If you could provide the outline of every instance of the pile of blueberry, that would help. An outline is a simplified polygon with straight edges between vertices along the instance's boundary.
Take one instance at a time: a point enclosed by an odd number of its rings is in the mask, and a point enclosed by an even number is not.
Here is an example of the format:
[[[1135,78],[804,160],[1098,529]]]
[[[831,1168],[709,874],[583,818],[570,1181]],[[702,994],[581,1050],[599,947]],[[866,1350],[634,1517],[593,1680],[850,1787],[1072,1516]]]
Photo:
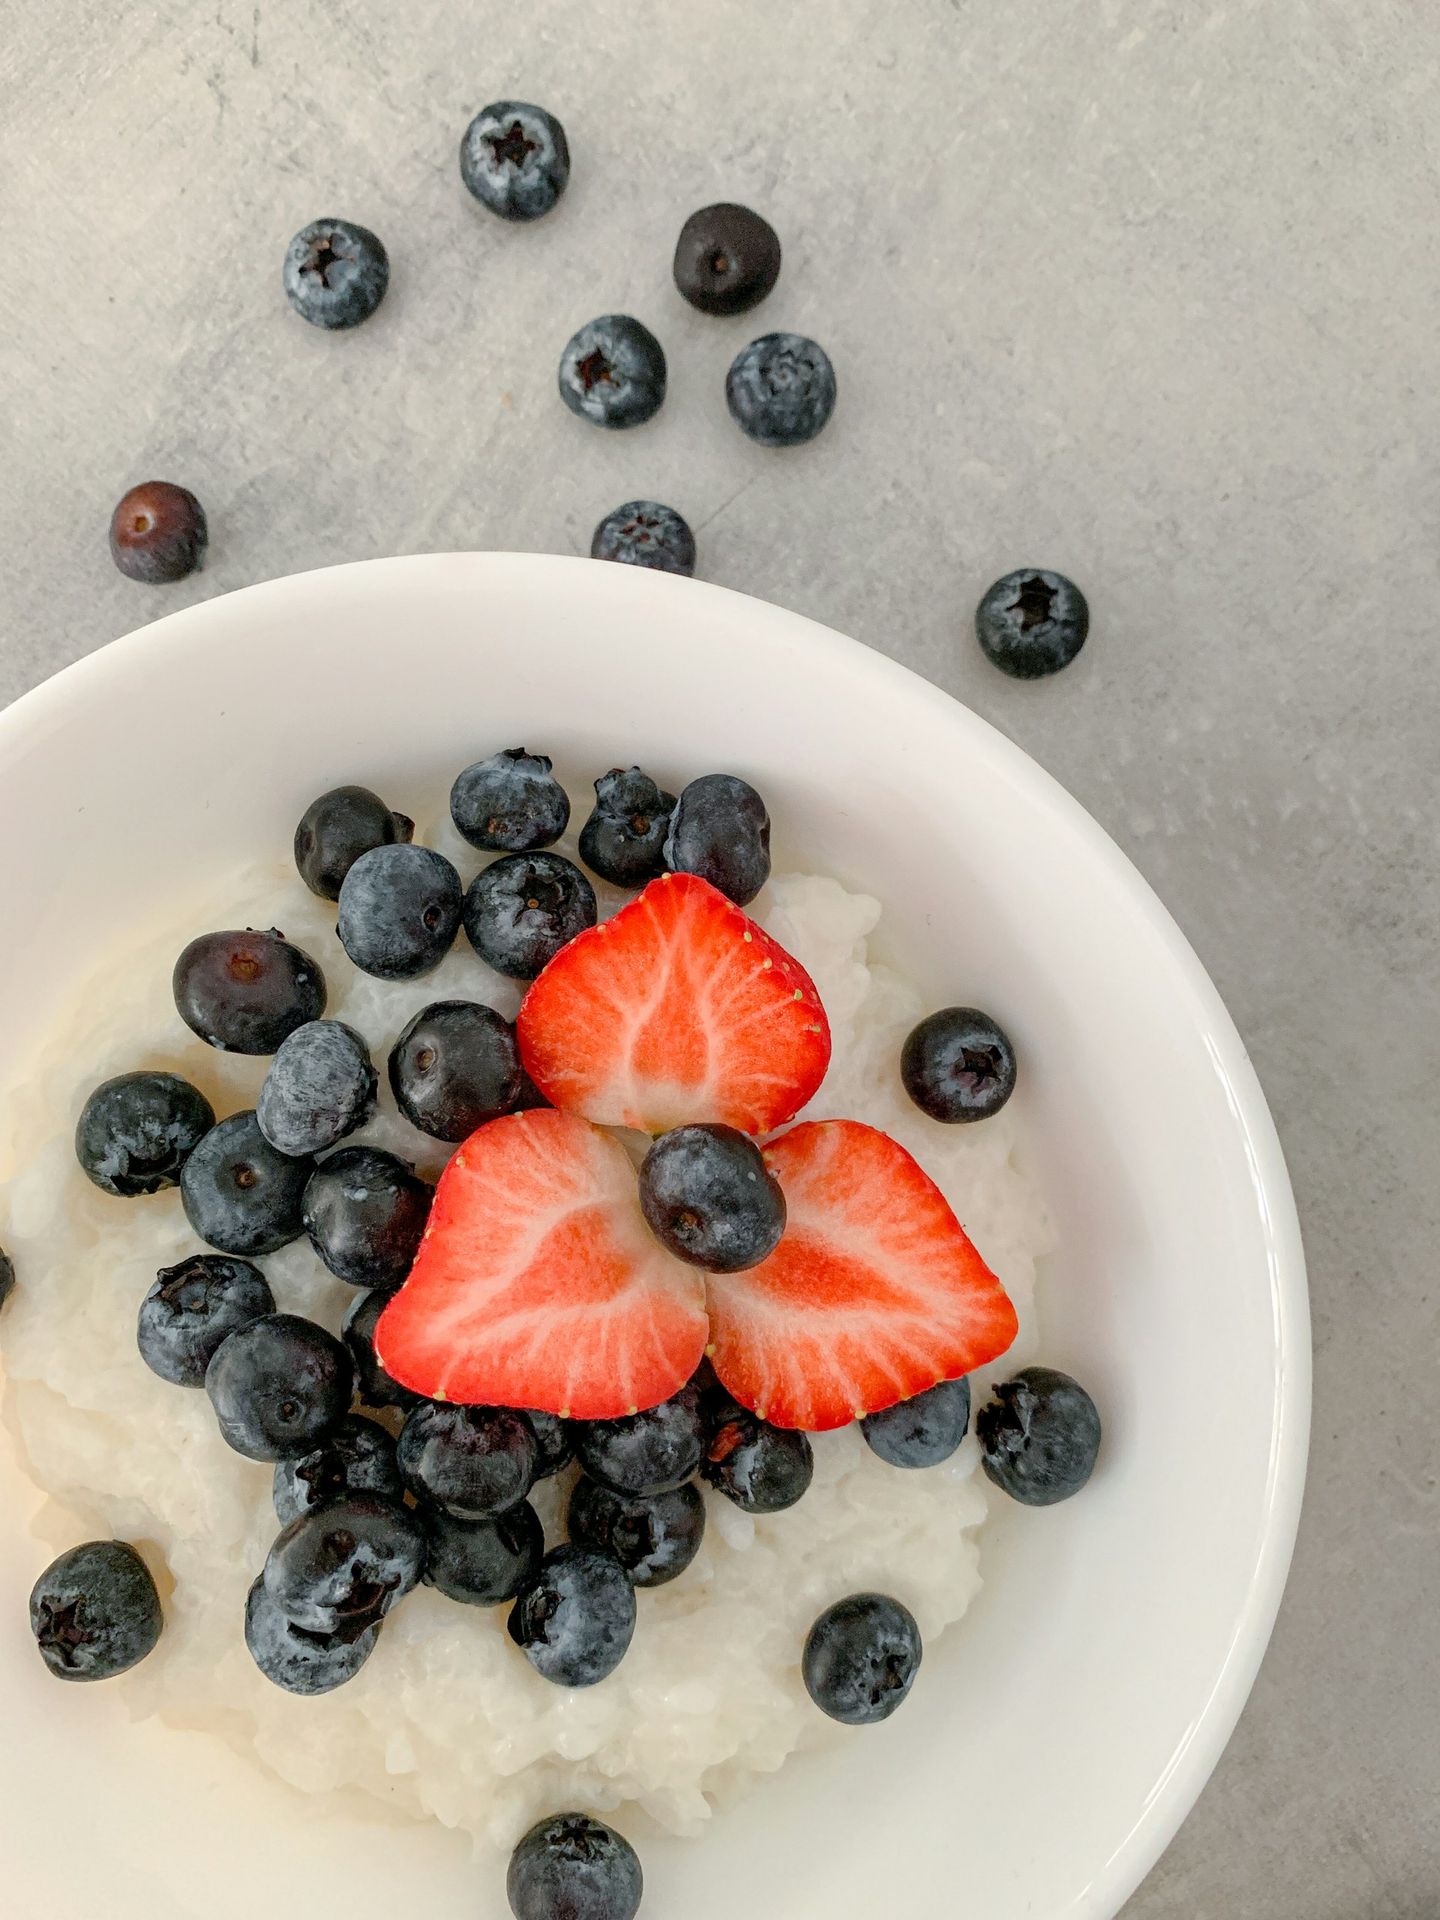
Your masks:
[[[197,1088],[175,1073],[141,1070],[104,1082],[87,1099],[74,1136],[80,1166],[103,1191],[127,1200],[175,1187],[203,1250],[160,1272],[138,1308],[139,1355],[166,1382],[206,1391],[226,1443],[271,1468],[278,1534],[247,1598],[243,1636],[261,1672],[291,1693],[320,1695],[353,1678],[373,1651],[390,1610],[422,1581],[464,1605],[509,1607],[508,1632],[539,1674],[562,1687],[593,1686],[622,1660],[636,1627],[635,1589],[663,1586],[690,1566],[705,1534],[704,1484],[753,1515],[783,1512],[807,1493],[814,1461],[806,1433],[774,1426],[731,1397],[708,1364],[663,1404],[605,1422],[425,1399],[387,1375],[373,1344],[378,1315],[408,1274],[427,1223],[433,1189],[395,1154],[345,1140],[373,1115],[379,1078],[364,1037],[326,1015],[323,969],[276,930],[202,934],[176,960],[172,989],[182,1019],[208,1046],[271,1059],[255,1109],[219,1119]],[[468,843],[496,856],[465,889],[451,862],[413,840],[413,823],[361,786],[328,791],[307,808],[294,834],[294,860],[307,887],[337,905],[337,937],[353,964],[378,979],[407,980],[434,969],[462,929],[477,953],[503,974],[529,981],[598,914],[594,887],[578,865],[551,850],[570,822],[570,801],[545,756],[511,748],[464,769],[451,788],[451,818]],[[769,875],[769,816],[760,794],[734,775],[704,775],[674,797],[634,767],[603,774],[579,838],[580,856],[602,880],[636,889],[665,871],[699,874],[737,903],[752,899]],[[640,1168],[641,1207],[655,1235],[678,1257],[717,1273],[751,1268],[775,1249],[785,1222],[784,1198],[752,1142],[731,1128],[693,1124],[660,1136]],[[453,1144],[497,1116],[544,1103],[521,1066],[513,1025],[477,1001],[438,1001],[410,1020],[389,1051],[387,1074],[401,1112],[423,1133]],[[91,1542],[59,1558],[35,1584],[30,1621],[45,1664],[63,1679],[92,1680],[123,1672],[151,1651],[161,1632],[160,1601],[145,1562],[124,1542]],[[1020,1502],[1050,1505],[1088,1480],[1101,1434],[1093,1401],[1066,1375],[1031,1367],[1004,1384],[976,1420],[986,1474]],[[851,1726],[885,1720],[909,1694],[923,1651],[914,1617],[893,1597],[867,1592],[838,1601],[813,1624],[800,1664],[816,1706]],[[639,1903],[640,1868],[627,1842],[587,1816],[567,1813],[536,1828],[515,1850],[509,1892],[520,1920],[575,1911],[620,1920]],[[1015,1050],[1001,1029],[976,1008],[933,1013],[906,1040],[900,1074],[917,1106],[944,1123],[972,1122],[1000,1110],[1016,1084]],[[970,1382],[959,1378],[861,1421],[864,1439],[879,1458],[905,1469],[934,1466],[954,1454],[970,1425]],[[326,1268],[356,1290],[339,1334],[279,1308],[257,1259],[304,1235]],[[540,1481],[575,1467],[565,1542],[548,1550],[530,1494]],[[0,1254],[0,1300],[14,1278]]]
[[[462,183],[481,206],[511,222],[533,222],[553,209],[568,184],[571,162],[566,132],[556,116],[533,104],[500,100],[480,110],[459,143]],[[725,377],[729,414],[750,440],[771,448],[795,447],[818,436],[833,412],[838,387],[832,362],[820,344],[802,335],[774,331],[752,341],[735,356]],[[651,330],[632,315],[611,313],[587,321],[565,344],[558,366],[559,396],[576,416],[608,429],[627,429],[653,417],[665,400],[668,372],[663,346]],[[722,202],[699,209],[684,222],[672,257],[675,286],[689,304],[707,314],[728,316],[750,311],[777,285],[782,259],[780,240],[767,219],[743,205]],[[1070,664],[1085,642],[1090,617],[1083,593],[1064,576],[1044,569],[1023,569],[1000,578],[983,596],[976,613],[977,638],[990,661],[1013,677],[1040,678]],[[382,240],[360,223],[328,216],[311,222],[291,239],[281,268],[284,293],[301,318],[326,331],[353,329],[376,312],[389,286],[390,260]],[[204,509],[191,491],[167,481],[147,481],[129,490],[115,506],[110,527],[111,553],[121,572],[148,585],[181,580],[203,564],[209,533]],[[649,499],[634,499],[607,513],[593,532],[591,556],[689,576],[697,565],[694,534],[677,509]]]

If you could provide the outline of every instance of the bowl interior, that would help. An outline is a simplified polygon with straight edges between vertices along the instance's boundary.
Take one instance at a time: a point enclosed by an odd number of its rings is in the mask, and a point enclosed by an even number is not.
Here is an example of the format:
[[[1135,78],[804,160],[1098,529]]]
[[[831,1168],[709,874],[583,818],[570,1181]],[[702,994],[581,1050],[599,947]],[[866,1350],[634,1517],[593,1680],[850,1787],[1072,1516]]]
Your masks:
[[[985,1533],[983,1592],[963,1624],[927,1653],[927,1676],[900,1716],[820,1757],[800,1756],[695,1844],[645,1841],[652,1911],[716,1920],[739,1911],[836,1916],[959,1908],[1001,1920],[1113,1914],[1179,1824],[1228,1736],[1264,1648],[1294,1538],[1308,1422],[1308,1341],[1299,1239],[1279,1148],[1248,1062],[1212,986],[1143,882],[1075,803],[998,733],[896,666],[793,615],[702,585],[582,561],[454,555],[345,568],[253,589],[182,613],[72,669],[0,718],[1,872],[9,938],[0,945],[0,1086],[38,1028],[109,943],[262,846],[285,845],[303,804],[326,785],[358,779],[396,797],[433,791],[475,753],[514,743],[542,747],[576,775],[635,760],[672,782],[719,767],[751,776],[770,801],[780,859],[830,871],[883,899],[882,945],[940,1005],[961,997],[999,1012],[1021,1050],[1026,1131],[1061,1242],[1040,1291],[1044,1355],[1090,1383],[1108,1423],[1102,1469],[1082,1498],[1047,1513],[1005,1512]],[[0,1668],[11,1736],[0,1747],[10,1886],[19,1906],[162,1920],[252,1920],[258,1876],[275,1915],[390,1909],[422,1889],[431,1913],[502,1914],[501,1875],[473,1864],[457,1836],[301,1800],[212,1741],[129,1723],[105,1689],[58,1688],[42,1673],[23,1627],[23,1597],[45,1557],[24,1531],[31,1498],[7,1459],[0,1512]],[[87,1807],[87,1846],[73,1846],[75,1805]]]

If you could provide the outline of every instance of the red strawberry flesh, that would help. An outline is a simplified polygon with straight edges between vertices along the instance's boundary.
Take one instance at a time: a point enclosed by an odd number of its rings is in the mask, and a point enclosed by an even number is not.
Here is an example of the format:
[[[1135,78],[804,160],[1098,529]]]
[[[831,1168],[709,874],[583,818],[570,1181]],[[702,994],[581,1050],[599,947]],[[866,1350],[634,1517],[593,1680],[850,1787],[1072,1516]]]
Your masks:
[[[555,1105],[594,1122],[658,1134],[685,1123],[718,1122],[752,1134],[768,1132],[793,1117],[818,1089],[830,1060],[830,1032],[815,986],[800,964],[713,886],[694,875],[663,875],[608,921],[581,934],[560,952],[529,989],[516,1022],[522,1059],[537,1087]]]
[[[776,1251],[758,1267],[739,1274],[708,1276],[712,1360],[717,1376],[735,1399],[776,1425],[814,1430],[833,1429],[986,1364],[1010,1347],[1017,1329],[1016,1313],[1001,1285],[974,1248],[943,1195],[904,1148],[877,1130],[850,1120],[803,1123],[764,1149],[765,1160],[785,1191],[788,1226]]]
[[[650,1234],[640,1210],[634,1167],[620,1142],[569,1114],[541,1109],[505,1116],[482,1127],[459,1148],[440,1179],[425,1234],[410,1276],[377,1322],[374,1346],[385,1370],[400,1384],[434,1398],[469,1404],[508,1405],[582,1419],[613,1419],[667,1399],[694,1374],[706,1342],[703,1277],[665,1251]]]

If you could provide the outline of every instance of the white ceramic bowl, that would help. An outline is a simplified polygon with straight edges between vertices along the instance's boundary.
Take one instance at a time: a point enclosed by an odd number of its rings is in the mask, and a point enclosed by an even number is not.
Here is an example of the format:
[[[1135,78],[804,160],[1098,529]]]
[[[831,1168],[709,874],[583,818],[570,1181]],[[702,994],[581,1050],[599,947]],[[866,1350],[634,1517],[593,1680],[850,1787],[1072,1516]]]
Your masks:
[[[261,847],[283,846],[313,793],[354,778],[395,796],[432,791],[479,750],[521,740],[578,776],[633,759],[675,780],[714,766],[750,775],[769,798],[782,860],[800,860],[881,896],[886,944],[938,1003],[963,995],[1002,1011],[1024,1061],[1025,1125],[1061,1238],[1040,1294],[1045,1355],[1091,1385],[1107,1422],[1102,1467],[1082,1497],[1049,1512],[1005,1511],[985,1534],[983,1593],[963,1623],[927,1654],[924,1682],[894,1721],[791,1764],[697,1842],[646,1846],[647,1912],[696,1919],[860,1920],[899,1911],[1016,1920],[1099,1920],[1114,1914],[1169,1840],[1214,1765],[1252,1683],[1279,1600],[1297,1522],[1308,1430],[1309,1344],[1302,1250],[1281,1151],[1248,1058],[1212,984],[1148,887],[1079,806],[999,733],[899,666],[796,616],[711,587],[582,560],[455,555],[367,564],[267,584],[180,613],[84,660],[0,715],[0,902],[0,1086],[25,1044],[107,942]],[[114,1920],[288,1920],[344,1913],[502,1914],[502,1874],[476,1867],[458,1836],[297,1798],[212,1740],[129,1723],[108,1690],[59,1687],[44,1674],[25,1629],[24,1596],[46,1557],[25,1531],[28,1494],[10,1464],[0,1495],[0,1806],[5,1807],[5,1907],[18,1914],[104,1912]]]

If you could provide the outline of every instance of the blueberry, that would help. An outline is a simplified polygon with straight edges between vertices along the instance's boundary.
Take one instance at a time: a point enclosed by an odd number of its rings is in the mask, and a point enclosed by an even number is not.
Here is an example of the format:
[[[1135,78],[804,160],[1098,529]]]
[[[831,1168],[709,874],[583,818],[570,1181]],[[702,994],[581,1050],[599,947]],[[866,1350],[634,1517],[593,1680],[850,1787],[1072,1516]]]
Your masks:
[[[181,1077],[164,1071],[134,1071],[104,1082],[87,1097],[76,1128],[75,1147],[80,1166],[91,1181],[106,1192],[123,1197],[149,1195],[178,1183],[186,1160],[215,1124],[213,1108],[201,1093]]]
[[[377,1077],[362,1037],[350,1027],[334,1019],[310,1022],[287,1037],[277,1051],[257,1098],[256,1115],[261,1132],[278,1151],[296,1157],[320,1153],[366,1122],[374,1112]]]
[[[909,1034],[902,1049],[901,1076],[907,1094],[929,1117],[948,1124],[981,1120],[1001,1110],[1016,1084],[1016,1059],[1012,1044],[1002,1029],[985,1013],[970,1007],[950,1007],[927,1016]]]
[[[195,495],[183,487],[164,481],[148,481],[132,488],[121,497],[113,512],[109,532],[110,552],[117,568],[129,578],[145,584],[166,584],[181,580],[203,565],[208,542],[208,526],[204,509]]]
[[[616,1559],[590,1549],[568,1544],[553,1549],[521,1592],[509,1614],[508,1631],[541,1676],[561,1686],[582,1687],[599,1683],[619,1664],[631,1642],[636,1620],[636,1604],[631,1584]]]
[[[1081,1490],[1092,1475],[1101,1439],[1101,1421],[1092,1397],[1070,1376],[1046,1367],[1029,1367],[993,1389],[996,1399],[980,1409],[975,1423],[985,1472],[994,1484],[1023,1504],[1043,1507],[1064,1500]]]
[[[490,1606],[513,1600],[537,1573],[544,1554],[544,1533],[538,1515],[528,1501],[522,1501],[492,1517],[464,1520],[427,1506],[422,1512],[428,1537],[427,1582],[452,1599],[469,1605]]]
[[[967,1432],[970,1412],[970,1385],[967,1377],[943,1382],[913,1397],[862,1418],[860,1425],[864,1439],[878,1457],[895,1467],[913,1469],[932,1467],[952,1457]]]
[[[613,1491],[630,1496],[651,1496],[679,1486],[696,1472],[702,1455],[703,1431],[699,1393],[691,1382],[673,1397],[649,1409],[613,1420],[576,1423],[575,1452],[585,1472]]]
[[[113,1677],[135,1666],[152,1651],[162,1633],[163,1615],[155,1583],[145,1563],[129,1544],[113,1540],[89,1542],[60,1555],[36,1581],[29,1600],[30,1626],[46,1666],[54,1676],[70,1681],[95,1681]]]
[[[581,1812],[554,1815],[533,1826],[515,1848],[507,1874],[507,1897],[516,1920],[634,1920],[642,1899],[643,1877],[640,1861],[629,1843],[609,1826]]]
[[[1002,577],[985,593],[976,611],[976,633],[983,651],[993,664],[1012,677],[1027,679],[1049,676],[1070,664],[1084,645],[1089,627],[1089,606],[1079,588],[1064,575],[1041,569],[1022,569]]]
[[[15,1272],[13,1262],[4,1249],[0,1247],[0,1309],[4,1306],[14,1289],[15,1283]]]
[[[349,867],[363,854],[379,846],[411,841],[415,827],[409,818],[391,811],[377,795],[362,786],[348,785],[326,792],[308,806],[294,834],[295,865],[308,888],[322,898],[336,902]]]
[[[400,1503],[372,1493],[350,1493],[305,1511],[282,1529],[267,1555],[263,1577],[267,1593],[287,1619],[308,1632],[329,1635],[380,1619],[419,1583],[424,1567],[426,1543],[420,1519]]]
[[[655,1236],[675,1257],[711,1271],[733,1273],[757,1266],[776,1249],[785,1227],[786,1211],[783,1193],[754,1142],[737,1130],[721,1124],[702,1123],[677,1128],[657,1139],[646,1155],[639,1172],[639,1197],[646,1220]]]
[[[875,1724],[888,1718],[906,1698],[922,1660],[922,1645],[918,1627],[911,1613],[894,1598],[867,1592],[837,1602],[819,1616],[807,1637],[802,1660],[803,1679],[812,1700],[827,1715],[847,1725]]]
[[[381,303],[389,283],[389,259],[384,245],[374,233],[360,224],[329,217],[315,221],[300,230],[289,243],[282,268],[282,284],[292,307],[309,323],[328,330],[350,329],[367,319]]]
[[[574,1458],[573,1435],[569,1423],[554,1414],[541,1411],[529,1411],[526,1416],[535,1435],[537,1446],[536,1481],[556,1475]]]
[[[306,1454],[339,1426],[350,1405],[354,1372],[345,1346],[322,1327],[297,1316],[277,1312],[252,1321],[229,1336],[208,1366],[205,1383],[224,1440],[237,1451],[255,1460],[274,1461]]]
[[[672,271],[678,291],[691,305],[709,314],[732,315],[747,311],[761,302],[775,286],[782,264],[779,238],[767,221],[747,207],[732,203],[720,203],[697,210],[683,223],[676,248]]]
[[[375,848],[360,856],[349,870],[340,890],[337,932],[345,951],[359,969],[384,980],[406,980],[434,970],[450,950],[460,921],[462,891],[459,876],[450,861],[431,849],[407,843]]]
[[[609,1554],[622,1566],[634,1587],[656,1587],[672,1581],[690,1565],[704,1540],[705,1506],[700,1490],[691,1483],[648,1498],[626,1498],[582,1476],[574,1487],[569,1504],[568,1529],[572,1543]]]
[[[560,837],[569,821],[570,803],[564,788],[553,775],[551,758],[519,748],[504,749],[464,769],[453,783],[450,798],[451,817],[458,831],[472,846],[489,851],[529,851],[547,846]]]
[[[406,1483],[415,1494],[460,1519],[480,1519],[500,1512],[524,1499],[537,1479],[538,1447],[526,1415],[513,1409],[422,1402],[407,1418],[398,1443],[398,1460]]]
[[[141,1358],[159,1377],[177,1386],[203,1387],[208,1366],[222,1342],[241,1327],[275,1311],[275,1300],[263,1273],[248,1261],[212,1254],[197,1254],[159,1272],[138,1310],[137,1343]]]
[[[355,1676],[374,1650],[382,1623],[381,1617],[360,1621],[348,1621],[340,1632],[328,1635],[314,1634],[293,1625],[269,1596],[262,1576],[253,1583],[246,1600],[245,1643],[261,1672],[275,1684],[296,1695],[309,1696],[327,1693]]]
[[[562,948],[579,933],[597,923],[597,903],[592,885],[574,864],[553,852],[506,855],[478,873],[465,896],[463,918],[466,935],[479,956],[498,972],[518,979],[533,980]]]
[[[664,846],[676,797],[664,791],[637,767],[610,770],[595,781],[596,803],[580,832],[579,852],[586,864],[605,881],[624,888],[639,888],[664,872]]]
[[[738,905],[745,906],[760,892],[770,874],[770,819],[763,799],[751,785],[732,774],[708,774],[685,786],[673,811],[663,854],[670,870],[695,874],[708,881]]]
[[[383,1427],[361,1416],[347,1415],[325,1439],[305,1454],[276,1462],[272,1486],[273,1505],[283,1527],[318,1507],[353,1493],[374,1494],[399,1505],[404,1499],[404,1484],[397,1465],[395,1441]]]
[[[357,1395],[365,1405],[378,1408],[395,1407],[407,1410],[420,1403],[422,1397],[393,1379],[381,1364],[374,1348],[375,1326],[391,1295],[391,1290],[376,1288],[357,1295],[346,1309],[341,1325],[341,1336],[353,1363]]]
[[[665,355],[658,339],[641,323],[628,315],[612,314],[593,319],[572,336],[561,357],[558,379],[561,397],[570,410],[602,427],[629,428],[648,420],[658,411],[665,397],[667,376]]]
[[[329,1271],[352,1286],[392,1290],[407,1278],[422,1238],[434,1191],[395,1155],[371,1146],[344,1147],[323,1160],[306,1183],[302,1203],[302,1221],[313,1248]]]
[[[397,1039],[389,1058],[389,1080],[400,1110],[413,1125],[435,1138],[459,1143],[483,1124],[518,1106],[523,1078],[513,1024],[486,1004],[462,1001],[442,1001],[427,1006],[414,1016]]]
[[[652,501],[636,500],[614,509],[599,522],[592,538],[591,557],[688,576],[694,575],[696,560],[695,540],[689,525],[674,508]]]
[[[564,128],[554,116],[538,106],[512,101],[499,101],[482,108],[467,127],[459,148],[460,175],[468,191],[491,212],[511,221],[533,221],[553,209],[569,179],[570,156]]]
[[[228,1117],[205,1135],[184,1165],[180,1181],[182,1203],[191,1226],[203,1241],[222,1252],[248,1256],[273,1252],[298,1237],[303,1229],[302,1201],[314,1162],[281,1154],[262,1136],[253,1110]]]
[[[726,396],[731,416],[751,440],[768,447],[791,447],[811,440],[826,426],[835,405],[837,388],[833,366],[823,349],[814,341],[791,333],[775,333],[758,338],[736,356],[727,375]]]
[[[272,1055],[294,1030],[324,1014],[327,984],[318,963],[276,931],[246,930],[220,931],[198,937],[185,948],[174,967],[173,986],[176,1008],[192,1031],[214,1048],[249,1055]]]
[[[776,1427],[741,1408],[709,1430],[700,1470],[704,1480],[748,1513],[775,1513],[795,1505],[809,1488],[813,1475],[813,1451],[805,1432]]]

